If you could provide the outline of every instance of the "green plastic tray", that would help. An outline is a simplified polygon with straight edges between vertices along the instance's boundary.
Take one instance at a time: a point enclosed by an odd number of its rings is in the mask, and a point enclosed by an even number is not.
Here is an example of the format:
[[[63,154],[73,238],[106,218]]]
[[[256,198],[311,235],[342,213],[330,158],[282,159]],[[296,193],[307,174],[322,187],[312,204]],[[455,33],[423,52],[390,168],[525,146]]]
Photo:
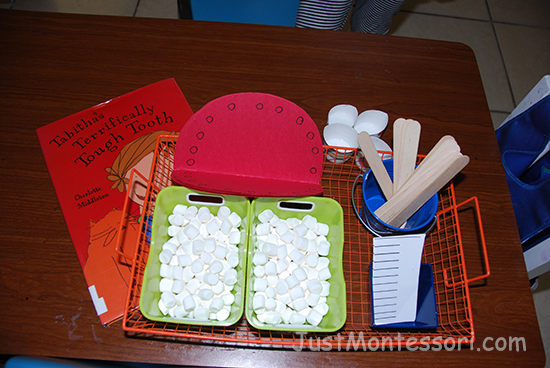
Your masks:
[[[304,197],[300,198],[256,198],[252,203],[250,218],[251,220],[248,250],[247,281],[247,295],[245,309],[245,314],[249,324],[258,329],[263,330],[290,331],[297,332],[334,332],[342,328],[346,320],[346,288],[343,270],[343,248],[344,244],[343,211],[339,203],[333,199],[320,197]],[[256,238],[254,230],[259,221],[257,219],[258,215],[266,209],[272,210],[280,219],[295,218],[301,219],[308,214],[317,218],[318,221],[329,225],[330,230],[327,239],[331,244],[330,251],[328,256],[330,260],[329,269],[332,275],[329,280],[331,285],[330,293],[326,300],[330,310],[318,326],[305,325],[301,326],[294,326],[282,324],[273,325],[262,323],[255,317],[252,305],[253,297],[253,272],[252,262]],[[293,208],[281,207],[280,203],[284,204],[289,203]],[[296,207],[306,207],[312,205],[309,209],[299,209]]]
[[[248,236],[250,201],[244,197],[204,193],[192,190],[179,186],[172,186],[161,189],[156,200],[152,226],[150,250],[143,281],[139,304],[141,311],[146,318],[155,321],[214,326],[229,326],[240,320],[243,314],[245,291],[244,293],[246,259],[248,252]],[[228,207],[242,218],[241,233],[241,242],[238,246],[239,250],[239,263],[236,268],[238,280],[232,292],[235,297],[235,301],[231,308],[230,317],[224,321],[208,321],[185,318],[174,318],[170,316],[163,315],[158,306],[161,294],[159,290],[160,276],[160,264],[159,256],[163,245],[169,238],[167,232],[168,218],[177,204],[192,205],[199,207],[208,207],[214,215],[223,204]],[[221,199],[223,203],[215,203],[207,198],[214,198]],[[195,199],[202,200],[198,203]]]

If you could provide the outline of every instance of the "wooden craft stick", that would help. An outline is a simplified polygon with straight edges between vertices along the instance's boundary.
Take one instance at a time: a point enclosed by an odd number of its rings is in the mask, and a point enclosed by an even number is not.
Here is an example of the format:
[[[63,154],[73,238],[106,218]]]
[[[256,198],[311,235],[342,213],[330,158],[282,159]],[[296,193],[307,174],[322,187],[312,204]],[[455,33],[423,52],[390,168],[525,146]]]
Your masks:
[[[413,185],[397,193],[374,213],[380,218],[380,219],[391,226],[398,227],[402,226],[413,214],[468,164],[470,158],[455,151],[448,153],[440,160],[433,161],[426,172],[431,174],[417,178]]]
[[[365,132],[361,132],[358,137],[358,142],[367,162],[371,168],[377,181],[380,186],[387,201],[393,196],[393,184],[386,170],[369,134]]]
[[[419,143],[421,127],[419,122],[411,119],[398,118],[394,123],[393,128],[394,137],[393,186],[393,194],[397,193],[402,186],[407,180],[415,169]]]

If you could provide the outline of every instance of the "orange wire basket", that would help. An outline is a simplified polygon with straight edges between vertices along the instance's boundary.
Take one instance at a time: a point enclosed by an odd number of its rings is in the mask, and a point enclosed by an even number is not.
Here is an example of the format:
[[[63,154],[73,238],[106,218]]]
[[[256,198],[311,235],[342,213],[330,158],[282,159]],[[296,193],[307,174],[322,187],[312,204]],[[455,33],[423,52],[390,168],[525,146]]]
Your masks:
[[[324,196],[337,200],[343,208],[345,237],[343,257],[343,266],[347,296],[347,320],[342,329],[333,333],[295,333],[257,330],[248,324],[244,316],[233,326],[226,327],[190,325],[152,321],[144,317],[139,308],[140,291],[149,251],[151,220],[153,216],[156,198],[161,189],[173,185],[171,177],[177,136],[163,135],[158,138],[156,149],[141,219],[140,229],[134,257],[126,307],[122,322],[123,330],[134,337],[163,338],[175,341],[272,348],[279,348],[301,346],[319,350],[320,345],[324,349],[355,350],[367,347],[372,350],[408,346],[427,346],[438,344],[472,344],[475,338],[468,283],[489,277],[489,267],[478,202],[476,196],[457,205],[452,182],[439,192],[439,205],[436,224],[426,236],[422,262],[432,264],[439,325],[436,330],[400,330],[371,328],[371,303],[369,265],[372,259],[372,245],[373,237],[361,224],[353,208],[352,200],[361,204],[361,186],[356,184],[356,178],[363,173],[362,158],[357,150],[334,151],[335,147],[324,146],[325,156],[321,184],[324,189]],[[467,278],[457,209],[471,201],[475,206],[485,268],[485,274],[471,279]]]

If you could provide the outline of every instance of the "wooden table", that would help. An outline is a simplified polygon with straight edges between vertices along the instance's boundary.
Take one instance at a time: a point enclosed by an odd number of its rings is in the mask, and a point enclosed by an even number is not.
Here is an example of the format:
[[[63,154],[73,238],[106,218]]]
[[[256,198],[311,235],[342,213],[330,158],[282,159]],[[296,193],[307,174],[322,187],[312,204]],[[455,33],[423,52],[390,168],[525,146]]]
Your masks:
[[[285,366],[358,365],[473,366],[541,366],[545,360],[540,334],[505,177],[474,53],[464,44],[340,32],[189,21],[39,13],[8,10],[0,12],[0,87],[2,204],[0,274],[0,302],[3,324],[0,334],[0,353],[109,360],[216,366]],[[423,126],[419,153],[427,153],[443,134],[453,134],[471,161],[455,184],[458,201],[475,195],[479,198],[492,274],[487,280],[470,285],[476,340],[472,350],[356,352],[305,352],[208,344],[192,344],[126,336],[119,322],[102,328],[95,313],[34,130],[66,116],[151,83],[174,76],[194,111],[209,101],[226,94],[248,91],[271,93],[293,101],[306,110],[322,129],[329,109],[338,103],[349,103],[361,110],[380,109],[389,113],[391,122],[400,116],[419,120]],[[469,276],[484,273],[475,231],[463,231]],[[525,337],[526,351],[497,351],[497,338]],[[391,144],[391,128],[383,137]]]

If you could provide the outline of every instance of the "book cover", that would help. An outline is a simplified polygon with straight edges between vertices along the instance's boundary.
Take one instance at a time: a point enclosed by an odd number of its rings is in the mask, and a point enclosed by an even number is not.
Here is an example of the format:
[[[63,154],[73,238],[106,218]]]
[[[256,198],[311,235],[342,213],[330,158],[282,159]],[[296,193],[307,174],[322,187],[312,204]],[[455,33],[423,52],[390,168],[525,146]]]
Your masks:
[[[37,129],[37,136],[77,255],[83,271],[94,306],[102,324],[109,324],[123,315],[131,273],[131,262],[117,252],[115,248],[117,242],[119,225],[123,217],[124,200],[130,194],[131,204],[124,215],[126,221],[120,250],[133,257],[139,228],[140,216],[147,185],[140,178],[130,184],[130,175],[133,168],[148,179],[150,173],[157,137],[162,134],[177,134],[193,113],[186,99],[174,79],[166,79],[105,102]]]

